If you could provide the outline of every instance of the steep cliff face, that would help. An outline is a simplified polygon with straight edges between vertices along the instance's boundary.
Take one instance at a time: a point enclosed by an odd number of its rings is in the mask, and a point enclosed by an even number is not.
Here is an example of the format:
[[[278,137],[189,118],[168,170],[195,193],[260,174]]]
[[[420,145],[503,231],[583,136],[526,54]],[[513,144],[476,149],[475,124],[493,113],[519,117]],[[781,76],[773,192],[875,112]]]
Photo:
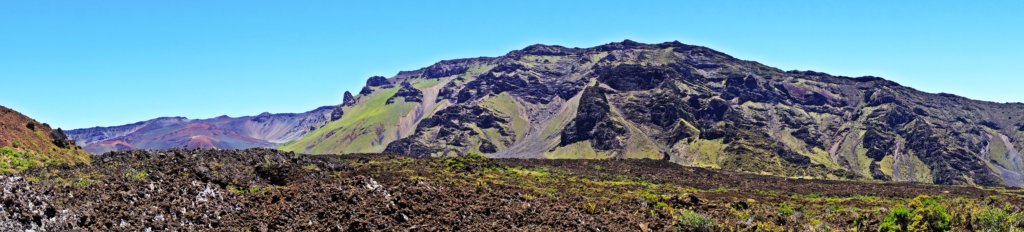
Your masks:
[[[493,157],[550,158],[638,158],[665,159],[688,165],[785,176],[836,179],[871,179],[945,184],[1024,185],[1024,161],[1019,152],[1024,134],[1024,105],[976,101],[947,94],[928,94],[876,77],[849,78],[808,71],[784,71],[750,61],[740,60],[708,48],[677,43],[647,44],[626,41],[589,48],[569,48],[539,44],[498,57],[443,61],[419,70],[403,72],[391,78],[372,77],[352,105],[343,106],[344,116],[282,149],[313,153],[391,152],[417,156],[442,156],[481,152]]]
[[[99,127],[71,130],[66,133],[89,152],[95,154],[100,154],[110,151],[118,151],[138,149],[162,149],[186,147],[205,148],[240,149],[258,147],[273,147],[279,144],[295,140],[329,122],[336,107],[322,107],[305,113],[274,114],[264,113],[259,115],[234,118],[225,116],[210,119],[192,120],[181,117],[165,117],[121,126],[107,127]]]

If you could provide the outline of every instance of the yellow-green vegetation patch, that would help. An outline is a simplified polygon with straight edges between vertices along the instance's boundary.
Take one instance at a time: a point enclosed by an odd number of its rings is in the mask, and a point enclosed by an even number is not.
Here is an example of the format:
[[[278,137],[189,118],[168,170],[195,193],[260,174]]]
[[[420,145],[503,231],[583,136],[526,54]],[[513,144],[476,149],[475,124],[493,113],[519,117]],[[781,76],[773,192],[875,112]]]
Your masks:
[[[469,139],[468,143],[472,145],[469,152],[472,153],[480,153],[479,147],[484,141],[488,141],[495,146],[499,150],[505,150],[507,147],[505,141],[508,141],[501,134],[497,128],[491,128],[483,129],[474,124],[468,124],[467,126],[472,130],[478,134],[478,136],[470,138]]]
[[[2,147],[0,150],[0,173],[18,173],[30,168],[39,167],[49,164],[61,163],[60,161],[52,159],[50,157],[42,155],[33,151],[28,151],[7,147]]]
[[[12,141],[11,147],[4,147],[0,148],[0,173],[17,173],[25,170],[31,168],[54,164],[67,164],[90,163],[92,156],[82,149],[74,148],[68,149],[59,147],[49,142],[51,139],[41,131],[36,131],[34,134],[40,139],[34,139],[27,142],[16,140]]]
[[[933,178],[929,166],[912,153],[912,151],[907,150],[903,162],[900,163],[896,163],[896,159],[893,155],[888,155],[878,162],[881,172],[888,176],[893,177],[893,180],[898,181],[911,181],[925,183],[933,183]]]
[[[625,143],[626,147],[622,158],[634,158],[659,159],[663,158],[663,154],[658,149],[656,144],[652,141],[651,141],[649,136],[643,135],[643,131],[636,127],[630,122],[625,120],[621,120],[627,127],[630,131],[629,133],[633,135],[628,137]]]
[[[386,89],[378,89],[373,93],[360,99],[360,103],[354,106],[344,108],[345,113],[342,118],[308,134],[295,142],[283,145],[279,149],[290,151],[304,152],[318,154],[341,153],[368,153],[381,152],[388,143],[397,139],[396,131],[399,120],[410,111],[414,109],[417,103],[412,102],[397,101],[391,104],[386,104],[386,100],[397,93],[398,86]]]
[[[268,186],[254,185],[247,187],[242,187],[231,185],[227,186],[227,191],[234,194],[258,194],[268,192],[272,190],[277,187],[272,186]]]
[[[321,169],[315,164],[313,164],[303,165],[302,169],[308,171],[321,171]]]
[[[611,116],[611,120],[619,122],[626,126],[629,131],[629,135],[625,143],[626,146],[621,158],[636,158],[659,159],[663,156],[654,142],[650,140],[650,136],[648,136],[640,129],[628,120],[625,119],[617,107],[612,106],[610,109]]]
[[[891,177],[894,176],[893,169],[894,164],[895,160],[892,155],[887,155],[881,160],[879,162],[880,171],[884,174]]]
[[[658,65],[664,65],[668,64],[673,63],[677,60],[676,54],[673,48],[663,48],[665,49],[656,50],[655,53],[656,53],[654,57],[656,59],[652,60]]]
[[[691,166],[713,168],[720,168],[720,163],[723,158],[726,157],[725,150],[726,145],[724,143],[722,139],[710,140],[698,139],[686,144],[684,140],[679,142],[675,147],[677,152],[681,153],[681,163],[685,165]]]
[[[808,146],[802,141],[793,136],[791,131],[787,129],[782,131],[780,134],[780,140],[785,146],[801,155],[808,157],[812,162],[812,163],[824,165],[830,169],[836,170],[841,169],[841,166],[830,158],[828,152],[821,148],[814,147],[809,150],[807,148]]]
[[[541,138],[552,138],[566,126],[576,116],[579,104],[580,99],[580,95],[576,95],[568,100],[563,106],[562,110],[560,111],[545,124],[541,133]]]
[[[504,170],[520,175],[536,177],[545,177],[549,175],[551,174],[548,170],[540,168],[534,169],[530,169],[519,167],[508,167]]]
[[[421,90],[434,87],[436,85],[440,82],[441,78],[434,78],[430,79],[420,79],[410,80],[410,84],[415,88]]]
[[[1004,141],[1001,133],[988,128],[984,129],[988,132],[990,137],[988,147],[988,151],[990,160],[1001,166],[1005,168],[1011,168],[1015,166],[1011,160],[1007,156],[1008,152],[1007,145]]]
[[[597,53],[594,53],[589,55],[589,60],[591,61],[593,61],[589,63],[596,63],[602,59],[603,59],[609,55],[609,53],[607,52],[601,52]]]
[[[124,175],[125,180],[132,181],[143,181],[147,180],[149,174],[149,170],[143,170],[129,169]]]
[[[42,166],[45,158],[34,154],[34,152],[21,152],[9,147],[0,148],[0,172],[7,173],[15,173],[23,171],[29,168]]]
[[[520,141],[526,135],[530,125],[527,119],[522,116],[521,107],[508,93],[502,93],[498,95],[485,98],[480,104],[482,107],[493,110],[510,120],[515,138],[515,141]]]
[[[99,182],[98,180],[102,179],[103,175],[101,173],[94,171],[65,171],[50,169],[30,175],[25,175],[25,179],[35,184],[46,184],[61,187],[75,188],[78,189],[92,186]]]
[[[603,151],[598,151],[593,148],[590,141],[586,140],[560,147],[558,147],[553,151],[545,153],[545,157],[553,159],[603,159],[610,158],[613,156],[611,152]]]
[[[932,173],[929,166],[925,163],[912,152],[907,150],[908,154],[907,155],[910,159],[914,168],[914,172],[913,174],[915,181],[925,183],[933,183],[933,178]]]
[[[453,80],[456,84],[460,84],[474,80],[477,76],[484,73],[489,71],[497,66],[494,64],[479,63],[475,63],[470,65],[468,70],[464,73],[457,76],[457,78]],[[461,81],[459,81],[458,78],[464,79]]]
[[[856,148],[856,155],[857,161],[859,165],[860,170],[858,170],[860,174],[867,177],[871,177],[870,165],[874,162],[871,158],[867,156],[867,150],[862,144],[858,144]]]

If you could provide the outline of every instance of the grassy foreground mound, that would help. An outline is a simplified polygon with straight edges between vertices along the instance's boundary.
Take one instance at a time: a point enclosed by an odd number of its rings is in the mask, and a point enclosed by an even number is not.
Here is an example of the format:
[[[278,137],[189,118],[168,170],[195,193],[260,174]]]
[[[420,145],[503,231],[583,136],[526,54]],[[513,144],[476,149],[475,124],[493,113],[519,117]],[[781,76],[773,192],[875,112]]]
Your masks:
[[[242,150],[182,150],[115,152],[97,158],[91,164],[46,166],[0,177],[0,231],[31,229],[62,231],[80,229],[111,230],[313,230],[372,231],[418,230],[603,231],[743,231],[908,230],[921,229],[967,231],[981,230],[1006,231],[1023,228],[1022,192],[1015,190],[888,183],[872,183],[790,179],[685,167],[659,160],[549,160],[487,159],[476,155],[459,158],[422,159],[387,155],[309,156],[266,149]]]

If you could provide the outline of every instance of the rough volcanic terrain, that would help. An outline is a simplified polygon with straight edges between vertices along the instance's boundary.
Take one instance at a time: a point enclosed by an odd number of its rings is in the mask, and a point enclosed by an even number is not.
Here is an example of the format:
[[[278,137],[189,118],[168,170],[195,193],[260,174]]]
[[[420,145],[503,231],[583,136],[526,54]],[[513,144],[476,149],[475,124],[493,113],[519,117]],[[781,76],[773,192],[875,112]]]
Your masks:
[[[772,231],[877,230],[884,218],[901,205],[913,206],[924,199],[942,206],[947,224],[957,231],[1023,228],[1020,190],[889,183],[885,184],[841,181],[804,180],[748,174],[735,174],[711,169],[684,167],[662,160],[550,160],[488,159],[478,155],[455,158],[416,158],[388,155],[315,156],[265,149],[233,150],[179,150],[113,152],[96,158],[92,164],[46,166],[0,177],[0,230],[193,230],[440,231],[626,231],[707,230]],[[986,212],[1002,212],[996,217]]]

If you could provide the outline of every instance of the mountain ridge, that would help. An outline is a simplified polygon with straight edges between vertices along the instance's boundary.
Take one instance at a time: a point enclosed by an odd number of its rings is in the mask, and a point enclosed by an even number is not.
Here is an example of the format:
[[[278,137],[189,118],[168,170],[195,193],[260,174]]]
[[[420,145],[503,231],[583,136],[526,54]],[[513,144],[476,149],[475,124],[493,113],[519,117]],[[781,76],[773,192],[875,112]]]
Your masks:
[[[499,56],[446,60],[417,70],[400,72],[391,78],[371,78],[352,104],[341,108],[345,115],[300,139],[279,147],[285,150],[321,154],[373,152],[389,152],[419,156],[448,156],[480,151],[494,157],[545,158],[637,158],[668,159],[681,164],[784,176],[832,179],[874,179],[947,184],[1022,185],[1021,137],[1024,126],[1013,118],[1024,118],[1024,104],[980,101],[945,93],[931,94],[874,76],[852,78],[811,71],[785,71],[753,61],[742,60],[709,48],[673,42],[647,44],[628,40],[587,48],[574,48],[537,44]],[[428,100],[399,94],[399,86],[413,86]]]
[[[182,117],[165,117],[120,126],[86,128],[69,131],[69,135],[92,153],[132,149],[162,149],[174,147],[212,147],[230,149],[257,147],[277,147],[282,150],[316,154],[371,153],[385,152],[417,156],[455,156],[481,152],[492,157],[527,158],[633,158],[664,159],[685,165],[780,176],[828,179],[866,179],[947,184],[1024,186],[1024,159],[1018,150],[1024,146],[1024,103],[979,101],[948,93],[928,93],[876,76],[848,77],[812,71],[786,71],[753,61],[739,59],[713,49],[674,41],[651,45],[627,40],[586,48],[536,44],[498,56],[444,60],[416,70],[401,71],[391,77],[372,76],[357,95],[346,91],[339,106],[325,106],[306,113],[189,119]],[[257,121],[261,118],[309,116],[312,111],[317,114],[305,123],[277,123],[276,130],[260,131],[237,126],[229,121]],[[134,135],[145,126],[160,133]],[[280,135],[281,127],[290,127],[288,136]]]
[[[252,116],[229,117],[225,115],[206,119],[191,119],[184,117],[161,117],[118,126],[81,128],[67,131],[68,135],[73,138],[90,153],[101,154],[110,151],[118,151],[138,149],[163,149],[183,147],[206,148],[239,149],[259,147],[271,147],[300,137],[305,133],[327,122],[331,113],[337,106],[325,106],[303,113],[279,113],[273,114],[266,112]]]

